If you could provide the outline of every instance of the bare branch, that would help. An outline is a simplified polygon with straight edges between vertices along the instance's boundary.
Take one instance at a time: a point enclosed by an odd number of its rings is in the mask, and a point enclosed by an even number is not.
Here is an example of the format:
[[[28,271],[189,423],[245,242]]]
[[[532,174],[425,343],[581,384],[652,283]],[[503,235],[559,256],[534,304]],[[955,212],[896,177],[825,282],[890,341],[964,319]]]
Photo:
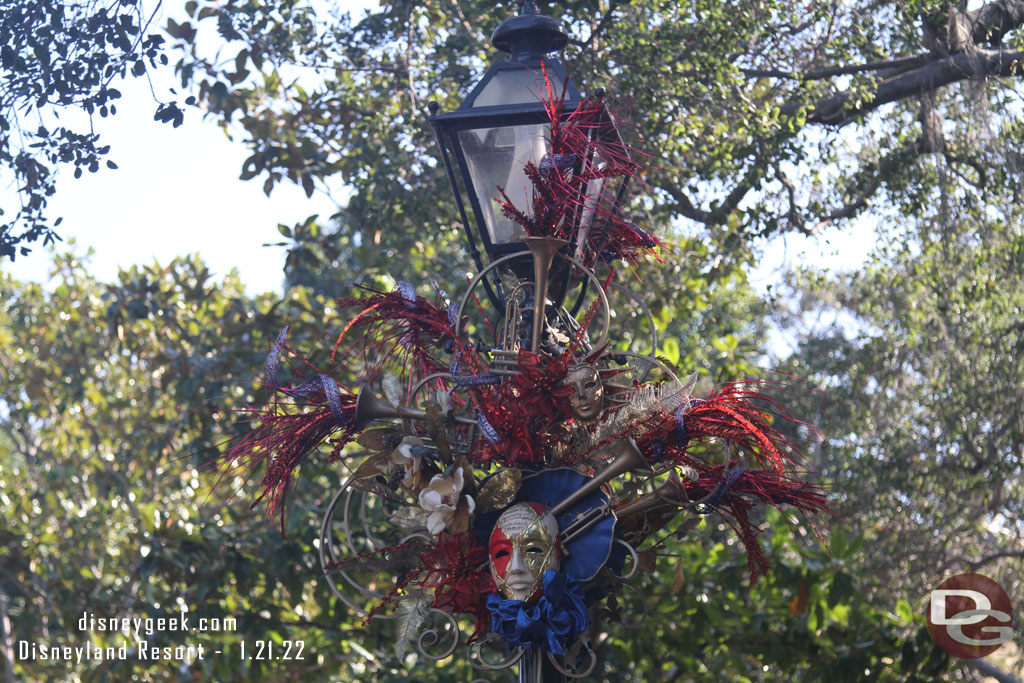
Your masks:
[[[946,159],[947,163],[954,173],[968,183],[979,189],[985,188],[988,183],[988,174],[986,169],[983,164],[972,158],[946,153]],[[969,166],[977,175],[977,179],[971,178],[956,167],[960,165]]]
[[[750,69],[744,68],[740,71],[748,76],[757,77],[782,78],[797,80],[820,80],[840,75],[846,75],[870,71],[879,71],[889,69],[903,69],[922,65],[928,59],[927,55],[859,64],[830,67],[818,69],[802,73],[798,72],[773,69]]]
[[[1021,26],[1024,22],[1024,1],[1018,0],[999,0],[984,5],[978,9],[967,13],[964,17],[971,31],[971,37],[975,45],[986,43],[995,46],[999,44],[1005,34]]]
[[[612,20],[612,16],[618,8],[620,4],[620,0],[613,0],[609,5],[608,9],[603,15],[595,27],[591,32],[590,36],[584,41],[582,41],[584,45],[589,45],[602,34]]]
[[[459,0],[449,0],[449,3],[453,8],[462,26],[468,35],[474,35],[475,32],[472,26],[469,22],[464,12],[461,7]]]
[[[985,556],[974,561],[967,561],[971,571],[975,571],[999,559],[1006,558],[1015,558],[1024,559],[1024,551],[1003,551]]]
[[[919,68],[880,84],[873,97],[865,101],[853,102],[851,93],[845,92],[820,100],[807,117],[808,122],[832,126],[842,126],[852,122],[857,116],[874,110],[886,104],[934,91],[946,85],[964,80],[979,80],[992,77],[1024,76],[1024,52],[1011,52],[979,49],[952,55],[947,58],[929,62]],[[786,107],[786,113],[796,113],[797,105]]]
[[[712,225],[724,223],[729,216],[736,208],[746,195],[759,184],[766,171],[767,165],[756,158],[751,161],[746,173],[722,202],[708,210],[701,209],[694,205],[690,197],[682,189],[670,186],[665,189],[677,203],[679,212],[686,217],[701,223]]]
[[[697,222],[708,224],[713,222],[712,213],[697,208],[690,197],[683,189],[673,186],[667,186],[666,190],[677,204],[679,212],[684,216]]]
[[[866,183],[862,183],[862,188],[855,198],[843,206],[820,218],[816,224],[808,228],[806,219],[800,214],[796,205],[796,190],[793,184],[780,170],[776,170],[776,177],[786,190],[789,197],[790,206],[788,217],[793,227],[805,235],[812,236],[834,223],[854,216],[867,207],[867,203],[880,187],[883,179],[889,170],[903,162],[908,155],[916,154],[917,150],[912,146],[906,146],[893,152],[882,160],[874,174]]]
[[[961,665],[967,668],[971,668],[985,675],[993,678],[1000,683],[1022,683],[1021,679],[1009,673],[1005,672],[984,660],[985,659],[969,659],[961,660]]]
[[[879,173],[869,184],[861,195],[853,201],[823,217],[810,229],[801,224],[798,229],[804,234],[810,236],[814,235],[835,222],[854,216],[866,207],[869,199],[875,194],[881,183],[881,174]]]

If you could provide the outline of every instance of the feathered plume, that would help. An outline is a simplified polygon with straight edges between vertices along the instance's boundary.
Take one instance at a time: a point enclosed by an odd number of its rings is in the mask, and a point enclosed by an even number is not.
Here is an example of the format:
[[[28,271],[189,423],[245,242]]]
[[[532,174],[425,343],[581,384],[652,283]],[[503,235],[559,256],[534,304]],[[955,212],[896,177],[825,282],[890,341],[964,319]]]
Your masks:
[[[380,368],[394,358],[401,369],[427,375],[447,370],[447,365],[439,359],[437,353],[447,343],[456,344],[454,311],[445,309],[416,294],[412,284],[401,281],[395,291],[386,292],[363,286],[370,296],[341,298],[337,302],[340,308],[362,308],[342,330],[334,346],[332,360],[349,332],[357,326],[365,331],[358,343],[368,355],[372,352],[375,367]]]
[[[265,366],[265,384],[273,393],[273,400],[262,408],[250,407],[246,410],[254,427],[221,456],[221,461],[233,468],[236,460],[250,475],[265,466],[262,484],[263,490],[252,506],[264,501],[269,515],[280,510],[282,533],[284,528],[284,502],[295,471],[320,445],[333,437],[332,460],[337,458],[341,448],[353,438],[355,431],[353,424],[355,396],[325,374],[319,374],[296,387],[281,386],[277,381],[277,373],[288,330],[287,326],[277,338],[267,358]]]
[[[586,441],[580,444],[579,452],[587,456],[587,461],[594,465],[600,464],[609,455],[613,455],[616,451],[612,444],[628,435],[638,441],[644,440],[649,432],[656,430],[682,405],[686,404],[692,393],[697,377],[694,373],[685,384],[674,379],[659,386],[641,386],[630,395],[622,407],[606,415],[596,425],[592,432],[585,432],[580,436]]]
[[[678,428],[685,430],[685,436],[690,440],[713,437],[727,440],[753,456],[762,468],[781,474],[791,462],[785,453],[792,446],[772,424],[772,413],[765,406],[781,409],[779,403],[764,394],[747,389],[744,383],[734,382],[720,387],[705,400],[689,402],[677,415]]]

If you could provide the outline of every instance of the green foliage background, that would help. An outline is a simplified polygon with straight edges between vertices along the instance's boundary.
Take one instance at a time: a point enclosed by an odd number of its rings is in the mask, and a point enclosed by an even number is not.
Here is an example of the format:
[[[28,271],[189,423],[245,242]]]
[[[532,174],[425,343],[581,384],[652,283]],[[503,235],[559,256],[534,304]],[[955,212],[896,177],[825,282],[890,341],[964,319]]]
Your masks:
[[[749,587],[742,550],[714,516],[671,544],[641,588],[653,612],[635,631],[604,625],[596,681],[979,680],[979,668],[948,660],[923,629],[928,590],[954,572],[981,570],[1004,585],[1022,618],[1024,391],[1021,386],[1024,318],[1020,88],[1012,74],[987,73],[881,104],[890,62],[921,57],[920,70],[964,51],[951,38],[958,11],[940,3],[631,2],[580,0],[546,8],[572,28],[565,64],[584,92],[607,86],[652,165],[631,207],[639,222],[675,243],[664,267],[645,266],[635,292],[651,307],[668,359],[709,386],[776,366],[813,386],[794,409],[821,424],[829,442],[809,444],[809,465],[831,483],[841,522],[826,525],[827,551],[808,528],[769,510],[758,521],[775,571]],[[394,657],[388,625],[364,624],[335,601],[320,576],[314,541],[324,507],[347,470],[315,461],[302,466],[284,538],[250,502],[254,486],[201,467],[222,443],[245,430],[238,410],[263,398],[258,380],[268,348],[285,323],[294,348],[323,354],[343,322],[332,301],[356,284],[438,280],[454,291],[468,267],[453,206],[422,111],[430,98],[451,110],[491,58],[484,37],[509,11],[481,1],[392,2],[362,18],[291,0],[192,2],[164,27],[165,42],[142,40],[145,15],[133,2],[117,6],[139,17],[112,33],[120,51],[100,50],[58,30],[32,32],[24,47],[76,45],[138,76],[168,60],[190,100],[157,105],[169,123],[188,105],[235,132],[253,150],[241,173],[271,192],[279,182],[352,188],[352,198],[340,213],[280,227],[288,248],[283,291],[247,297],[235,276],[216,283],[197,257],[131,268],[113,282],[97,282],[74,254],[55,257],[55,285],[45,288],[0,275],[0,404],[0,603],[11,630],[8,642],[121,644],[110,634],[79,632],[76,621],[85,610],[100,616],[236,616],[238,632],[154,635],[154,645],[198,643],[223,653],[194,663],[15,661],[14,674],[27,680],[470,680],[474,676],[461,656],[435,665],[416,655]],[[803,268],[769,301],[753,296],[746,280],[761,236],[847,226],[858,217],[878,223],[878,247],[864,269],[839,275]],[[306,643],[303,661],[239,661],[241,640]],[[1020,668],[1018,639],[989,662],[1007,676]],[[111,83],[100,78],[70,84],[109,104]],[[18,91],[9,81],[4,96],[48,111],[37,90]],[[39,163],[89,166],[106,152],[93,141],[82,165],[55,155]],[[773,333],[791,340],[795,353],[778,359]],[[1019,49],[1015,25],[998,37],[1008,51]],[[43,84],[60,70],[33,71]]]

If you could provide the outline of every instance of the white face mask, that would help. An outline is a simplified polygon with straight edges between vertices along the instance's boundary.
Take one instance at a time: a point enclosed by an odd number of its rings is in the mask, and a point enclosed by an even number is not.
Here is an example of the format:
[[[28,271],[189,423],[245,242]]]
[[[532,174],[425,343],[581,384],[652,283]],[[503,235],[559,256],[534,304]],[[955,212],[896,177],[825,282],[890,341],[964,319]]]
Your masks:
[[[558,569],[560,564],[557,521],[538,503],[519,503],[507,509],[499,518],[490,537],[489,549],[491,573],[500,593],[510,599],[529,601],[538,596],[544,573],[547,569]]]
[[[574,390],[574,394],[569,399],[571,412],[574,418],[583,422],[589,422],[598,418],[603,410],[604,390],[600,377],[594,369],[588,366],[575,366],[570,368],[568,373],[563,383]]]

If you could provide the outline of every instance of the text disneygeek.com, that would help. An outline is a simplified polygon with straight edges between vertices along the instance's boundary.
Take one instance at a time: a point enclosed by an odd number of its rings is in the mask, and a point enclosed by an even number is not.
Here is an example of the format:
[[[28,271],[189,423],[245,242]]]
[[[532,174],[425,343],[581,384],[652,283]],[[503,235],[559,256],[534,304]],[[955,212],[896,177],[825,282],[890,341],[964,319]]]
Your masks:
[[[219,643],[212,649],[200,643],[167,644],[163,635],[169,633],[233,632],[237,630],[237,620],[233,617],[194,617],[182,611],[178,615],[158,618],[102,617],[85,611],[77,623],[78,631],[84,634],[99,632],[123,635],[123,643],[118,646],[101,646],[91,643],[86,635],[78,643],[42,643],[24,640],[17,641],[17,659],[24,661],[66,661],[80,663],[84,661],[123,660],[192,662],[214,655],[226,655],[245,660],[303,660],[305,647],[303,640],[282,641],[256,640],[248,643],[244,639],[233,643]]]

